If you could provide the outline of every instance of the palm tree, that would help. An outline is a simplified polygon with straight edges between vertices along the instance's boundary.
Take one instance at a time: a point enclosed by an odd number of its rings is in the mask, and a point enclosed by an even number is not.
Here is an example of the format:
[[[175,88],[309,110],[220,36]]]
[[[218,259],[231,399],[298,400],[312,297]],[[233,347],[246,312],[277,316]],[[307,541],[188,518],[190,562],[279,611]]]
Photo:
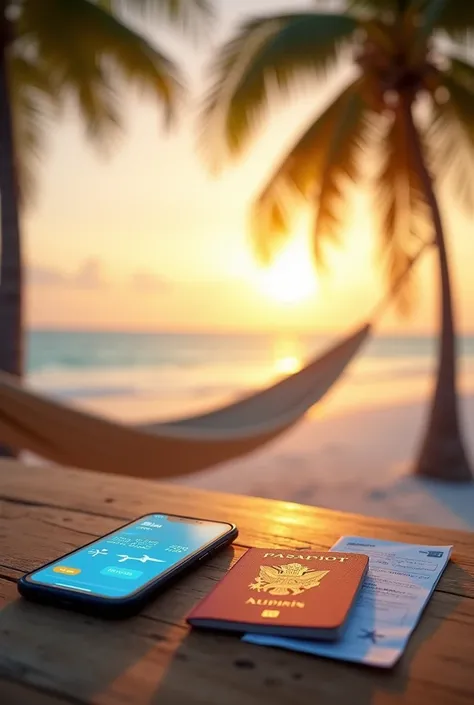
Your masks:
[[[0,296],[0,369],[19,376],[23,371],[22,332],[22,264],[19,207],[20,197],[28,195],[34,175],[35,160],[42,145],[43,132],[49,128],[47,116],[67,99],[75,102],[86,127],[87,136],[102,142],[122,123],[118,91],[128,83],[147,92],[162,105],[167,123],[173,118],[182,93],[182,81],[177,66],[163,53],[130,28],[126,22],[126,17],[140,12],[158,25],[163,19],[187,29],[195,29],[197,21],[209,16],[209,2],[203,0],[0,0],[0,146],[1,241]]]
[[[456,345],[452,293],[445,234],[437,198],[438,186],[444,176],[454,177],[455,192],[467,206],[472,207],[472,169],[474,154],[474,67],[466,51],[469,28],[474,28],[474,4],[463,0],[355,0],[346,3],[340,12],[316,11],[267,16],[247,21],[219,51],[213,63],[213,79],[202,112],[204,144],[218,161],[239,156],[266,114],[270,99],[277,93],[285,95],[299,81],[313,78],[322,82],[343,63],[352,62],[352,78],[336,98],[313,122],[278,166],[251,208],[251,227],[257,251],[265,259],[269,259],[291,234],[293,216],[304,202],[315,209],[311,240],[315,260],[320,265],[326,245],[341,238],[348,186],[368,182],[374,197],[382,254],[392,287],[409,268],[421,241],[436,246],[439,261],[441,326],[437,380],[427,427],[415,470],[419,476],[468,482],[472,477],[460,429],[456,388]]]

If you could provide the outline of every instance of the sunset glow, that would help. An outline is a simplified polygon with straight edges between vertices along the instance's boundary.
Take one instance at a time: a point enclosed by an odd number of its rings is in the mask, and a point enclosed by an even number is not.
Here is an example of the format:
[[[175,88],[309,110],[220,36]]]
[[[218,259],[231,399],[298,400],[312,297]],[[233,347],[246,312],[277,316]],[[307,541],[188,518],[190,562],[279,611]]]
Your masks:
[[[292,374],[300,370],[303,366],[303,350],[301,346],[301,341],[296,337],[291,337],[287,338],[281,338],[276,340],[274,346],[274,368],[277,374],[283,376]]]
[[[227,166],[217,180],[196,146],[194,105],[191,99],[178,128],[169,134],[159,127],[155,102],[146,100],[128,100],[130,108],[123,136],[107,158],[85,139],[80,114],[72,107],[48,136],[48,146],[38,176],[38,194],[24,213],[26,275],[25,318],[29,327],[93,330],[228,331],[306,331],[312,333],[349,329],[369,314],[386,289],[386,268],[379,255],[379,240],[375,237],[372,194],[359,190],[349,208],[340,248],[326,248],[327,274],[321,276],[313,269],[310,240],[312,209],[304,209],[294,217],[297,230],[273,264],[265,269],[257,262],[249,242],[248,224],[249,206],[292,144],[333,96],[330,88],[302,95],[276,108],[241,159]],[[453,204],[448,191],[443,206],[458,294],[458,319],[461,330],[474,330],[474,292],[469,269],[474,257],[474,244],[469,217]],[[393,305],[387,312],[377,330],[432,333],[437,327],[437,295],[434,254],[423,258],[417,270],[419,296],[411,318],[401,318]],[[291,5],[288,0],[243,0],[234,3],[217,0],[223,39],[228,38],[246,16],[271,12]],[[204,75],[215,47],[209,42],[195,48],[177,38],[176,49],[197,101],[204,92]],[[293,350],[279,352],[275,360],[293,357]],[[163,37],[146,28],[158,45]]]
[[[279,302],[289,304],[295,304],[308,299],[316,293],[317,289],[316,275],[305,240],[301,238],[290,243],[279,255],[273,264],[262,272],[262,290],[270,297]]]
[[[302,363],[300,359],[296,356],[288,356],[277,359],[275,363],[275,367],[276,371],[280,374],[285,375],[293,374],[301,369]]]

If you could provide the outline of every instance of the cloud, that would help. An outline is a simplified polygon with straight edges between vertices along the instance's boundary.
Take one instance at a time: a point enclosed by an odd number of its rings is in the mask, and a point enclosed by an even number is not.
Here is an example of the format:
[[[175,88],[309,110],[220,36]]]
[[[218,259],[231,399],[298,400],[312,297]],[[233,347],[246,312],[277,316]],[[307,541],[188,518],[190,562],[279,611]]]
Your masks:
[[[149,270],[143,269],[135,271],[125,282],[111,282],[107,280],[104,264],[100,259],[89,258],[80,263],[75,270],[69,272],[61,268],[42,266],[28,266],[27,271],[27,282],[29,286],[52,289],[59,289],[75,291],[96,291],[105,289],[106,287],[131,289],[138,294],[169,293],[174,288],[174,282]]]
[[[27,280],[29,284],[39,286],[62,286],[65,282],[66,278],[64,274],[59,270],[52,268],[34,266],[27,269]]]
[[[145,270],[141,270],[133,273],[131,280],[131,285],[137,292],[163,292],[169,289],[171,285],[171,282],[165,278]]]
[[[74,287],[84,289],[94,289],[103,288],[105,284],[105,280],[103,274],[103,267],[100,260],[90,259],[83,262],[71,279]]]
[[[79,290],[95,290],[104,288],[106,284],[103,272],[103,266],[100,260],[92,259],[87,259],[73,273],[67,273],[60,269],[52,267],[30,266],[27,271],[27,278],[28,284],[39,287],[76,289]]]

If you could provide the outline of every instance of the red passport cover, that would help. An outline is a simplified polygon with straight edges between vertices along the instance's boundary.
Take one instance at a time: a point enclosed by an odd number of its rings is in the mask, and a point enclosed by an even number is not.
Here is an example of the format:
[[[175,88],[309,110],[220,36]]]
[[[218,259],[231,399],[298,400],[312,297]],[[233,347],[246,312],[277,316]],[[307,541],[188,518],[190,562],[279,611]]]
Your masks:
[[[285,636],[333,640],[339,638],[368,568],[369,558],[363,554],[273,549],[250,549],[235,565],[204,600],[194,608],[187,620],[191,626]]]

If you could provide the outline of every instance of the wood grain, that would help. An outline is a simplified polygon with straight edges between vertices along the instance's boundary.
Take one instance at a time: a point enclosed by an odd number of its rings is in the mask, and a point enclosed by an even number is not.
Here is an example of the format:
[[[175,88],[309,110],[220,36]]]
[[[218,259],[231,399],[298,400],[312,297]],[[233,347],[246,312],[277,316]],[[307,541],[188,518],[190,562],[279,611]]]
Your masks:
[[[109,705],[126,702],[135,705],[220,705],[306,703],[356,705],[418,705],[425,702],[435,705],[474,703],[474,535],[464,532],[455,532],[356,516],[281,502],[199,492],[181,487],[62,469],[26,468],[16,463],[0,461],[0,704],[57,705],[61,703]],[[246,645],[234,636],[188,631],[184,619],[188,611],[201,599],[248,546],[275,546],[327,548],[342,534],[357,534],[417,542],[455,544],[455,556],[436,590],[400,664],[390,674],[283,651]],[[66,611],[28,604],[17,597],[15,581],[24,573],[119,526],[124,520],[149,512],[172,512],[234,521],[242,531],[237,543],[176,584],[135,618],[113,624]]]

